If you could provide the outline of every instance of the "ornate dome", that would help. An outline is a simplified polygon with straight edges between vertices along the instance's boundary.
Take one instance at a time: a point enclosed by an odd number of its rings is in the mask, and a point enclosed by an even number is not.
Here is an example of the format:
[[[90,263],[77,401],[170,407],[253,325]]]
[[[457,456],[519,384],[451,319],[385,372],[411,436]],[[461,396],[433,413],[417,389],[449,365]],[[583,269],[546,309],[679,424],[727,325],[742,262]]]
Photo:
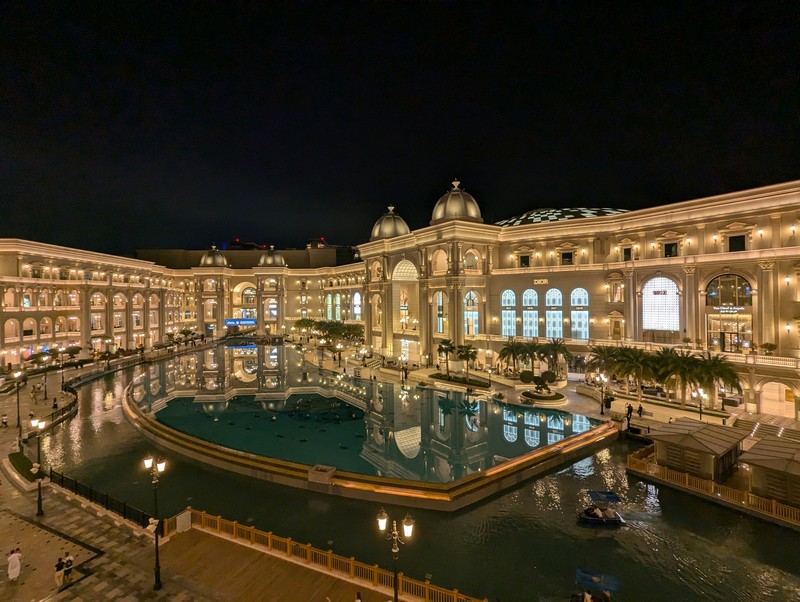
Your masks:
[[[212,245],[211,249],[202,256],[200,262],[200,267],[227,267],[228,263],[225,257],[221,252],[217,250],[216,246]]]
[[[266,267],[282,267],[286,265],[285,259],[280,252],[274,250],[274,246],[270,244],[270,249],[264,252],[260,258],[257,266]]]
[[[430,224],[435,225],[450,220],[459,220],[483,223],[479,207],[473,196],[459,188],[460,181],[456,180],[452,182],[453,188],[438,200],[434,208]]]
[[[398,215],[394,213],[394,207],[389,205],[387,213],[377,220],[372,230],[370,241],[391,238],[407,234],[411,231],[404,219]]]
[[[546,208],[532,210],[517,216],[506,219],[496,222],[496,225],[504,227],[528,224],[543,223],[575,219],[608,216],[616,215],[627,212],[627,209],[605,208],[563,208],[557,209]]]

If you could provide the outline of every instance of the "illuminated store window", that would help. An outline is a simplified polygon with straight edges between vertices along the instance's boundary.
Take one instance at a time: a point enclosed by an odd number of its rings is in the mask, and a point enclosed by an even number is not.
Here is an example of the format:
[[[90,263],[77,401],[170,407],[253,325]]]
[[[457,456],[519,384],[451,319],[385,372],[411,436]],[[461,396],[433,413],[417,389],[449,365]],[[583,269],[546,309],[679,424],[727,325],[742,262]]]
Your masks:
[[[516,336],[516,300],[515,293],[511,290],[506,289],[501,294],[501,305],[502,335],[509,337]]]
[[[658,276],[647,281],[642,288],[642,327],[644,331],[650,331],[651,335],[648,339],[657,342],[668,342],[671,338],[656,333],[667,332],[677,333],[680,328],[680,303],[678,285],[669,278]]]
[[[336,293],[334,300],[334,320],[341,320],[341,297],[340,293]]]
[[[325,311],[326,319],[330,321],[333,319],[333,302],[332,293],[327,293],[325,300]]]
[[[362,299],[360,293],[355,292],[352,299],[353,315],[353,320],[362,320]]]
[[[572,309],[570,316],[571,324],[571,337],[574,339],[585,340],[589,339],[589,295],[587,290],[582,288],[576,288],[571,293],[570,297]]]
[[[523,292],[522,299],[523,310],[522,314],[523,337],[538,337],[538,295],[536,291],[532,289],[527,289]]]
[[[752,348],[753,315],[752,302],[752,288],[748,280],[735,274],[723,274],[712,280],[706,288],[706,333],[708,344],[711,349],[726,352],[741,352]]]
[[[545,304],[547,308],[545,315],[545,333],[547,338],[563,338],[563,314],[561,309],[555,309],[561,307],[563,302],[561,290],[555,289],[549,289],[545,295]]]

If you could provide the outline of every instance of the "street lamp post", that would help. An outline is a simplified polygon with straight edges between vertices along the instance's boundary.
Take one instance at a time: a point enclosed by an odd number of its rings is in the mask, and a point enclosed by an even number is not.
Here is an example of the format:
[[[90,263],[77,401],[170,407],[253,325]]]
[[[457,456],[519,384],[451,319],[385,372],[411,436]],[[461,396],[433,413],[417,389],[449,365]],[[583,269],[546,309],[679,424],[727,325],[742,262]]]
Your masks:
[[[36,516],[44,516],[42,497],[41,481],[42,477],[41,454],[41,436],[46,424],[45,421],[40,421],[34,417],[31,421],[31,426],[33,427],[37,441],[37,464],[32,471],[36,475],[38,487],[37,506],[37,511]]]
[[[341,367],[341,355],[343,347],[342,343],[337,343],[335,349],[336,347],[338,359],[338,367]]]
[[[21,441],[22,437],[22,429],[20,417],[20,395],[19,391],[23,383],[20,380],[24,373],[25,372],[19,371],[15,371],[13,374],[16,380],[15,384],[16,394],[17,425],[18,429],[18,437]]]
[[[394,602],[398,602],[399,581],[398,576],[398,565],[399,545],[404,544],[406,540],[412,537],[414,526],[414,522],[408,513],[402,522],[403,534],[402,538],[398,532],[396,520],[392,520],[392,526],[391,531],[387,533],[387,527],[389,518],[382,507],[377,516],[378,527],[381,533],[386,535],[386,539],[392,542],[393,570]]]
[[[154,498],[154,515],[153,524],[155,528],[154,532],[155,538],[155,554],[154,577],[154,590],[160,590],[162,587],[160,572],[159,551],[159,540],[160,522],[158,518],[158,503],[157,492],[159,480],[159,474],[165,471],[166,465],[165,459],[155,459],[149,454],[143,461],[144,467],[149,471],[152,478],[152,483]]]

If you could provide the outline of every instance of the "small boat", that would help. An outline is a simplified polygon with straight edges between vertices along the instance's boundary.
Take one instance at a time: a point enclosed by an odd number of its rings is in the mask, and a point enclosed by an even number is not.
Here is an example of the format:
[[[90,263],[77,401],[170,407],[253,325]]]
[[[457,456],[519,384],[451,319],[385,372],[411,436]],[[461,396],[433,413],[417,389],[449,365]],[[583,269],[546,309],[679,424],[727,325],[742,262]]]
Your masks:
[[[584,524],[602,526],[620,526],[626,524],[624,518],[615,510],[608,506],[612,503],[618,503],[621,501],[615,492],[607,491],[589,491],[588,494],[593,503],[576,514],[579,521]]]

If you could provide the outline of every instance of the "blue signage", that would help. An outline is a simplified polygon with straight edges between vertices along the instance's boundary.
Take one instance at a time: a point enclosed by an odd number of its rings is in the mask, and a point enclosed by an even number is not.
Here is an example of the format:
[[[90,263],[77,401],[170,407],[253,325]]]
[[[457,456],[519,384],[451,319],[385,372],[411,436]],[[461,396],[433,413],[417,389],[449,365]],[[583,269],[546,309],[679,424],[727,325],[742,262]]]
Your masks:
[[[257,320],[253,318],[238,318],[234,319],[226,319],[225,324],[227,327],[236,326],[242,327],[255,326],[257,325]]]

